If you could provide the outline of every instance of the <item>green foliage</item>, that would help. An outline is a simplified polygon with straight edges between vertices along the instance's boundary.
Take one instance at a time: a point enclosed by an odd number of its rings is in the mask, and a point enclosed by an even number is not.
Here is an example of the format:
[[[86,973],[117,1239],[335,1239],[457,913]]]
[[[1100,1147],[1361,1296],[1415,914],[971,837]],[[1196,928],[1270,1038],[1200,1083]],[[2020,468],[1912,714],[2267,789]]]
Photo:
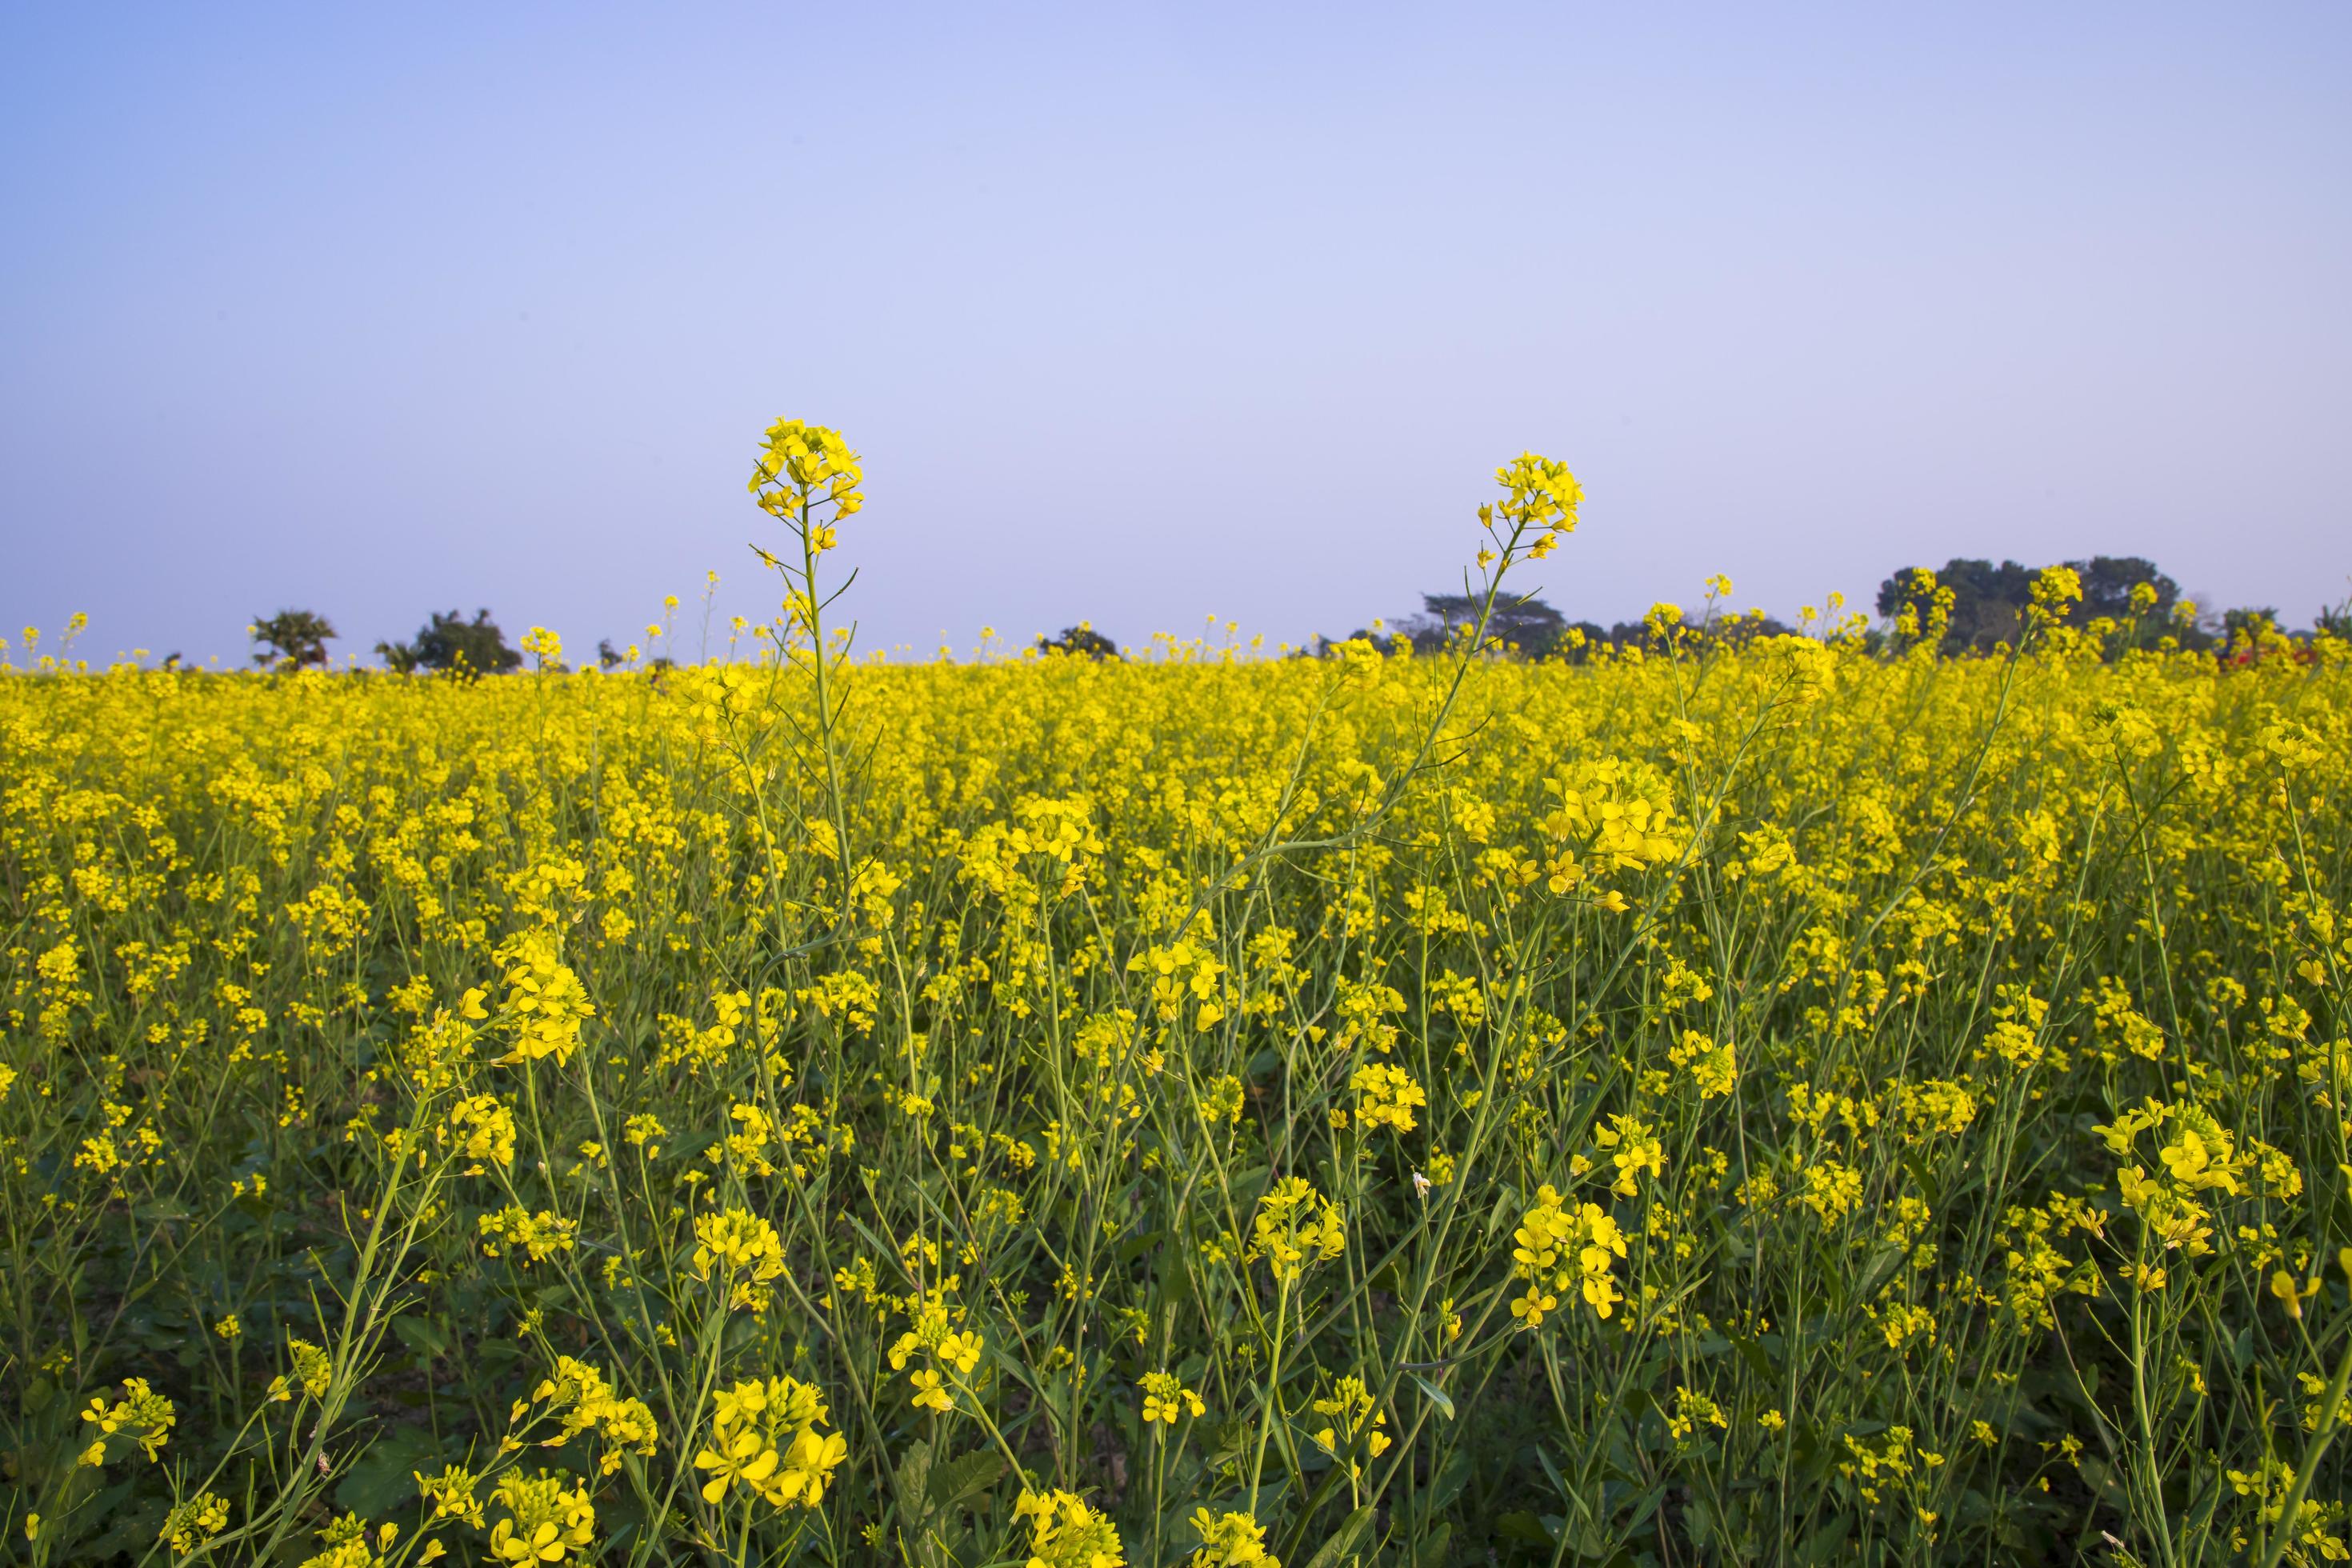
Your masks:
[[[501,631],[486,608],[478,610],[469,623],[457,611],[436,612],[409,643],[378,643],[375,650],[395,672],[446,671],[475,675],[502,674],[517,668],[521,663],[521,654],[508,645]]]
[[[2315,615],[2314,631],[2343,640],[2352,640],[2352,597],[2331,605],[2323,605]]]
[[[1036,645],[1040,652],[1096,659],[1117,658],[1121,657],[1116,642],[1096,629],[1090,622],[1082,622],[1076,626],[1065,628],[1056,637],[1039,637]]]
[[[1941,646],[1949,651],[1983,654],[2019,640],[2025,626],[2037,571],[2014,561],[1955,558],[1932,575],[1932,587],[1919,588],[1923,568],[1905,566],[1881,583],[1874,605],[1880,616],[1892,623],[1909,611],[1922,627],[1934,622],[1938,595],[1948,595],[1948,624]],[[2171,635],[2179,647],[2201,647],[2208,639],[2173,614],[2179,602],[2179,585],[2147,558],[2098,556],[2065,563],[2077,574],[2083,596],[2068,614],[2067,624],[2083,626],[2103,619],[2127,627],[2116,647],[2152,646],[2159,636]]]
[[[261,649],[253,656],[256,665],[284,670],[324,666],[329,658],[325,644],[339,636],[325,617],[308,610],[286,609],[268,617],[257,617],[250,629],[251,638]]]
[[[1539,598],[1506,595],[1496,604],[1486,636],[1527,658],[1542,658],[1554,653],[1568,625],[1561,613]],[[1481,597],[1465,594],[1423,595],[1423,612],[1400,626],[1419,652],[1442,652],[1454,639],[1478,623],[1483,605]]]

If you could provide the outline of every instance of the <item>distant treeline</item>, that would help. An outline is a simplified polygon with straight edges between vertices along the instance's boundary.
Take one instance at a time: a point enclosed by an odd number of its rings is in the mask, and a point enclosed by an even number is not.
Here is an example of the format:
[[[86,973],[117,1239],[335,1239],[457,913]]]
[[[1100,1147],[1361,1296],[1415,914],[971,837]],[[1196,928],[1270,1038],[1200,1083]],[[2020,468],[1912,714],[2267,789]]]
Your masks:
[[[1874,644],[1933,642],[1948,655],[1984,654],[2017,640],[2039,572],[2014,561],[1955,558],[1939,569],[1905,566],[1881,582],[1874,603],[1878,625],[1831,597],[1824,620],[1814,612],[1797,628],[1756,610],[1738,614],[1716,608],[1714,597],[1696,615],[1660,605],[1638,621],[1571,621],[1541,599],[1506,596],[1495,605],[1486,628],[1490,640],[1523,657],[1581,662],[1599,654],[1654,646],[1672,625],[1685,642],[1735,644],[1801,631],[1849,630]],[[2135,647],[2200,651],[2249,648],[2268,637],[2321,633],[2352,639],[2352,603],[2320,607],[2308,631],[2288,632],[2275,607],[2238,607],[2218,613],[2183,599],[2177,583],[2147,558],[2096,556],[2066,563],[2080,579],[2083,595],[2067,618],[2075,626],[2101,626],[2114,653]],[[520,668],[522,658],[485,608],[467,619],[456,610],[434,613],[410,641],[378,643],[373,651],[394,671],[499,674]],[[1391,652],[1400,639],[1423,654],[1440,651],[1476,625],[1481,602],[1465,594],[1423,595],[1422,611],[1391,626],[1378,621],[1339,640],[1318,635],[1301,652],[1326,655],[1344,640]],[[307,610],[284,610],[250,626],[257,666],[287,670],[325,667],[334,629],[322,616]],[[1088,621],[1035,641],[1040,655],[1118,658],[1118,645]],[[617,650],[608,639],[598,645],[598,664],[606,669],[635,661],[637,649]],[[1718,578],[1709,587],[1727,595],[1729,584]]]
[[[2015,641],[2023,628],[2038,570],[2012,561],[1955,558],[1939,569],[1906,566],[1882,581],[1874,605],[1880,623],[1850,627],[1872,644],[1932,642],[1947,654],[1987,653]],[[2084,594],[2066,618],[2079,628],[2101,625],[2113,652],[2137,647],[2203,651],[2251,646],[2262,637],[2284,634],[2276,607],[2240,607],[2217,614],[2182,599],[2178,584],[2147,558],[2098,556],[2064,563],[2077,574]],[[1675,606],[1659,606],[1643,619],[1613,622],[1571,621],[1541,599],[1507,599],[1496,605],[1486,629],[1489,638],[1526,658],[1583,661],[1602,651],[1653,647],[1672,625],[1684,639],[1734,644],[1803,630],[1819,634],[1825,626],[1818,616],[1798,628],[1759,612],[1733,613],[1708,606],[1694,616]],[[1437,652],[1476,624],[1480,605],[1474,595],[1423,595],[1423,611],[1395,625],[1356,629],[1349,638],[1385,649],[1402,638],[1419,652]],[[2352,613],[2342,604],[2319,608],[2311,629],[2352,638]],[[1832,596],[1826,624],[1839,626],[1844,606]],[[1328,652],[1335,640],[1318,637],[1308,651]]]

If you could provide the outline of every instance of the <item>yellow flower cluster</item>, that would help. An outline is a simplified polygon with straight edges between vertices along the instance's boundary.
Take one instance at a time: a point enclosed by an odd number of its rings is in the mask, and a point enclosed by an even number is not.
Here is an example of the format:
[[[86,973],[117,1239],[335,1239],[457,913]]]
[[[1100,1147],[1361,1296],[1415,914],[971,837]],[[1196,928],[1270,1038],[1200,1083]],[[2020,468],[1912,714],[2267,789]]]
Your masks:
[[[984,1348],[980,1335],[953,1328],[953,1316],[943,1301],[923,1298],[911,1305],[912,1324],[891,1347],[887,1356],[892,1371],[905,1370],[909,1358],[919,1355],[935,1364],[919,1367],[910,1374],[916,1406],[944,1414],[955,1408],[954,1395],[946,1385],[947,1373],[968,1379],[977,1368]]]
[[[1197,1418],[1206,1413],[1206,1404],[1196,1392],[1184,1386],[1177,1375],[1165,1372],[1147,1373],[1138,1385],[1146,1392],[1141,1418],[1148,1424],[1157,1422],[1172,1426],[1181,1414]]]
[[[549,1211],[530,1212],[519,1205],[509,1205],[500,1209],[481,1215],[477,1223],[484,1256],[490,1258],[510,1257],[526,1265],[541,1262],[575,1246],[579,1223]]]
[[[1400,1133],[1412,1131],[1415,1125],[1414,1109],[1427,1104],[1426,1094],[1403,1068],[1392,1065],[1374,1063],[1357,1068],[1350,1081],[1359,1097],[1355,1116],[1356,1125],[1360,1129],[1390,1128]]]
[[[1329,1394],[1312,1402],[1313,1414],[1330,1418],[1328,1424],[1311,1434],[1312,1439],[1328,1456],[1347,1457],[1351,1475],[1361,1479],[1361,1463],[1355,1456],[1360,1446],[1363,1457],[1378,1458],[1393,1445],[1386,1429],[1386,1413],[1376,1409],[1374,1398],[1360,1377],[1351,1373],[1339,1379]]]
[[[94,1430],[94,1438],[80,1457],[83,1466],[101,1466],[110,1458],[110,1441],[118,1440],[126,1447],[136,1447],[150,1461],[158,1460],[177,1418],[173,1402],[152,1389],[146,1379],[136,1377],[125,1380],[121,1397],[110,1403],[101,1398],[93,1398],[80,1418]]]
[[[227,1500],[208,1489],[172,1508],[158,1535],[174,1554],[186,1555],[227,1528],[231,1515]]]
[[[1190,1568],[1281,1568],[1280,1561],[1264,1549],[1265,1530],[1251,1514],[1230,1511],[1215,1515],[1204,1507],[1196,1510],[1192,1522],[1201,1542],[1189,1560]]]
[[[816,1388],[788,1376],[739,1383],[714,1395],[709,1443],[696,1455],[695,1468],[709,1474],[700,1491],[705,1502],[721,1505],[732,1489],[755,1496],[774,1508],[816,1509],[822,1502],[834,1471],[847,1455],[846,1439],[840,1434],[817,1431],[828,1420],[825,1402]]]
[[[593,1542],[596,1514],[587,1491],[573,1478],[558,1472],[541,1471],[529,1479],[517,1472],[503,1478],[492,1494],[492,1503],[504,1511],[491,1525],[488,1547],[494,1563],[519,1564],[556,1564],[583,1552]]]
[[[784,1262],[781,1238],[771,1221],[737,1207],[701,1216],[696,1219],[691,1269],[697,1281],[710,1281],[715,1274],[728,1289],[730,1308],[764,1312],[771,1295],[771,1282],[782,1273]]]
[[[1607,1319],[1623,1295],[1611,1271],[1615,1261],[1627,1256],[1627,1240],[1612,1218],[1597,1205],[1587,1202],[1571,1210],[1554,1187],[1545,1184],[1513,1235],[1512,1276],[1526,1282],[1526,1289],[1510,1302],[1510,1314],[1523,1329],[1535,1329],[1559,1308],[1561,1295],[1574,1289],[1600,1318]]]
[[[1029,1553],[1024,1568],[1120,1568],[1126,1560],[1118,1535],[1112,1522],[1079,1497],[1066,1491],[1035,1492],[1024,1489],[1014,1503],[1014,1518],[1026,1522],[1030,1531]]]
[[[455,1149],[458,1157],[469,1163],[466,1174],[482,1174],[488,1167],[510,1168],[514,1158],[515,1128],[510,1108],[495,1094],[480,1094],[463,1098],[451,1108],[441,1133],[442,1141]]]
[[[372,1531],[366,1521],[354,1513],[345,1513],[315,1532],[325,1549],[302,1562],[299,1568],[386,1568],[399,1533],[398,1525],[388,1522]],[[513,1563],[557,1563],[562,1558],[561,1544],[553,1556],[499,1556],[497,1561]],[[426,1560],[436,1560],[440,1554],[428,1548]]]
[[[1286,1283],[1296,1279],[1308,1268],[1339,1258],[1346,1248],[1345,1221],[1339,1209],[1304,1177],[1292,1176],[1277,1181],[1260,1201],[1245,1258],[1247,1261],[1265,1260],[1274,1279]]]
[[[514,1047],[507,1061],[532,1061],[552,1058],[560,1068],[579,1047],[582,1026],[596,1012],[576,973],[560,960],[553,939],[542,932],[530,931],[520,935],[506,952],[508,986],[507,1008],[516,1026]]]
[[[640,1399],[620,1396],[596,1367],[567,1356],[558,1356],[554,1373],[537,1385],[528,1402],[517,1406],[512,1416],[520,1421],[531,1406],[546,1406],[561,1417],[562,1432],[543,1446],[560,1448],[574,1436],[591,1432],[601,1440],[600,1472],[608,1476],[621,1468],[625,1455],[653,1456],[659,1431],[650,1408]]]
[[[822,498],[836,505],[835,521],[862,509],[862,466],[837,431],[794,419],[780,419],[769,427],[749,488],[761,507],[780,517],[803,516],[813,500]],[[820,550],[833,543],[828,533]]]

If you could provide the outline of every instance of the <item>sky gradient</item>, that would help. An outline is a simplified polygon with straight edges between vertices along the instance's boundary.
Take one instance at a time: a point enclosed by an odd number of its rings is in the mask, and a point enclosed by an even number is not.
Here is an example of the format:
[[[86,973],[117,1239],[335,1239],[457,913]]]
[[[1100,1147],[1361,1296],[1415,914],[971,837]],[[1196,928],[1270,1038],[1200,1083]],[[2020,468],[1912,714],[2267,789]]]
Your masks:
[[[1836,588],[1863,602],[1902,563],[2141,552],[2221,605],[2278,605],[2293,625],[2352,592],[2345,458],[2352,436],[2352,7],[1418,7],[1092,5],[1032,8],[8,6],[0,24],[0,626],[91,616],[86,655],[141,647],[242,662],[248,619],[289,605],[327,614],[350,657],[450,606],[558,629],[574,651],[631,637],[716,568],[721,615],[773,608],[745,544],[773,531],[742,489],[761,427],[782,414],[839,426],[866,458],[868,507],[844,532],[863,646],[969,649],[983,624],[1016,639],[1087,617],[1126,643],[1229,617],[1275,641],[1348,630],[1458,583],[1495,465],[1527,447],[1567,459],[1589,492],[1583,529],[1530,583],[1570,616],[1611,622],[1728,572],[1738,601],[1785,615]]]

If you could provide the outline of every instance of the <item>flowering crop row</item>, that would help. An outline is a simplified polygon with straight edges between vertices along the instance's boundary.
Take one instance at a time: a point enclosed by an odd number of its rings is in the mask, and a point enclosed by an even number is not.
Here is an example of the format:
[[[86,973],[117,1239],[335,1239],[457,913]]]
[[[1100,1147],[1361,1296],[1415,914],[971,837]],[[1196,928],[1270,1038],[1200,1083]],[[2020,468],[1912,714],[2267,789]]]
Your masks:
[[[784,527],[785,607],[757,661],[616,674],[542,672],[480,680],[32,670],[0,679],[0,1421],[9,1537],[32,1562],[840,1562],[1268,1564],[1634,1562],[2314,1562],[2342,1558],[2351,1342],[2351,673],[2339,643],[2227,669],[2202,654],[2097,655],[2046,576],[2042,624],[2003,657],[1948,661],[1844,635],[1685,642],[1664,614],[1654,650],[1571,668],[1482,656],[1275,660],[1171,644],[1148,662],[860,663],[825,626],[824,554],[862,499],[856,458],[830,431],[772,429],[753,487]],[[1575,522],[1575,480],[1524,458],[1483,520],[1487,600]]]

